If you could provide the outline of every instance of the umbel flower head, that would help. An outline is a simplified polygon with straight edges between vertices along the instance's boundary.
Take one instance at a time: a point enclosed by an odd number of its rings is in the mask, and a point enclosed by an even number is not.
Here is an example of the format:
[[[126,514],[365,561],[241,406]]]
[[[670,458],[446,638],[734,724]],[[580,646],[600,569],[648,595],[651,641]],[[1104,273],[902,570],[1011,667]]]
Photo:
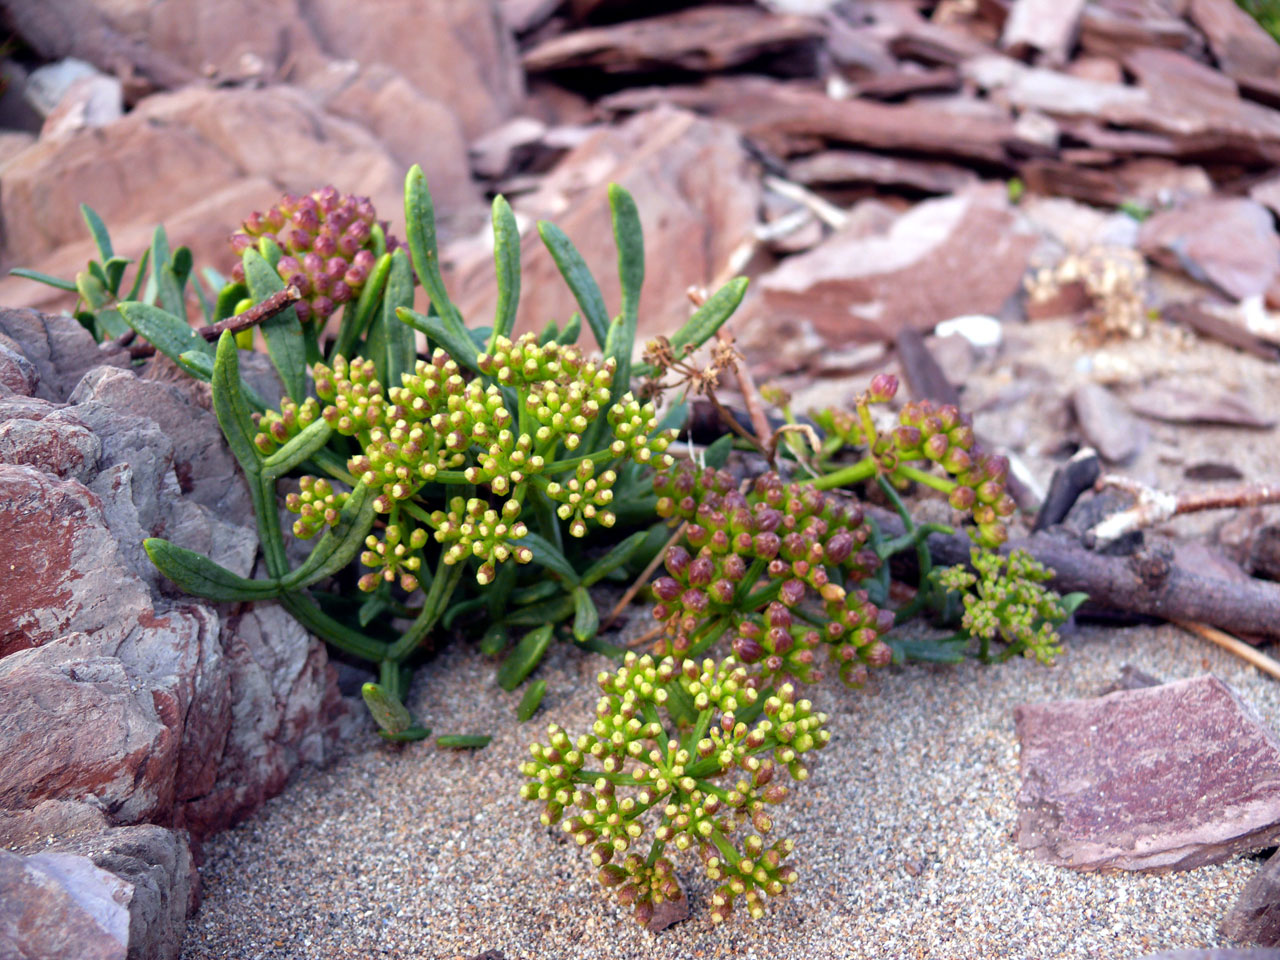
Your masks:
[[[621,668],[598,675],[602,693],[591,732],[573,739],[555,723],[548,727],[548,744],[535,743],[520,771],[530,779],[521,789],[521,797],[541,804],[543,824],[561,823],[578,845],[589,849],[598,877],[646,925],[656,905],[683,897],[668,854],[694,850],[707,876],[719,884],[712,897],[711,919],[718,923],[728,919],[739,899],[753,919],[763,915],[765,897],[781,895],[798,875],[784,860],[795,848],[791,839],[768,840],[775,824],[770,810],[790,793],[782,773],[797,782],[808,779],[807,754],[828,744],[827,719],[787,683],[765,696],[748,683],[748,672],[732,658],[721,661],[661,660],[628,654]],[[682,737],[672,717],[679,710],[685,710],[691,725]]]
[[[327,186],[302,196],[286,195],[264,214],[255,211],[230,238],[236,255],[268,238],[284,251],[276,269],[285,283],[297,287],[303,298],[295,306],[300,321],[322,324],[337,306],[358,297],[374,266],[373,229],[377,222],[374,208],[369,198],[340,194],[334,186]],[[237,262],[232,271],[233,280],[244,281],[243,265]]]
[[[786,485],[775,472],[756,477],[746,494],[738,490],[729,474],[684,462],[655,476],[658,515],[687,520],[683,541],[667,548],[664,575],[654,582],[654,617],[665,625],[660,649],[680,657],[703,650],[726,632],[731,638],[736,656],[757,671],[752,682],[763,685],[782,680],[815,681],[818,652],[823,646],[845,682],[858,687],[866,681],[868,668],[888,664],[892,652],[878,637],[892,625],[892,612],[879,610],[855,584],[873,574],[880,562],[867,545],[871,533],[860,506],[802,484]],[[823,610],[820,626],[804,610],[811,603]]]

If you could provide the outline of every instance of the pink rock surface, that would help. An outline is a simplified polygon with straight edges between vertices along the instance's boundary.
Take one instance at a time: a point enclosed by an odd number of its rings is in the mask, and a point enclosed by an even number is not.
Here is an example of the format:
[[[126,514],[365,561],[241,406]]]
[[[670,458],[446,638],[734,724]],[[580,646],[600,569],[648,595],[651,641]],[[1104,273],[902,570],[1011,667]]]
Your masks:
[[[1021,745],[1018,844],[1046,862],[1078,869],[1180,870],[1222,861],[1239,852],[1273,845],[1280,836],[1280,742],[1226,684],[1212,675],[1147,688],[1120,691],[1099,698],[1020,705],[1014,712]]]

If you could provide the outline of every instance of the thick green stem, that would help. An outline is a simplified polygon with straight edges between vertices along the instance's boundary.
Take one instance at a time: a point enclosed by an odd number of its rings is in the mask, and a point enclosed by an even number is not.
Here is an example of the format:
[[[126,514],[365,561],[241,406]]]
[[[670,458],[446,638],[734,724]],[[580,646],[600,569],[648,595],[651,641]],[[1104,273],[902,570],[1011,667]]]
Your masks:
[[[869,456],[857,463],[817,478],[811,483],[817,490],[827,490],[851,485],[868,479],[876,474],[876,462]]]
[[[353,655],[372,662],[380,662],[386,658],[390,646],[350,628],[321,611],[309,597],[301,593],[284,593],[280,598],[282,605],[308,630],[342,650]]]
[[[406,659],[432,629],[443,614],[448,602],[460,580],[465,564],[445,565],[442,557],[433,579],[431,587],[421,611],[410,628],[387,652],[387,658],[399,663]]]
[[[914,481],[948,495],[954,491],[958,485],[956,481],[935,475],[908,464],[900,464],[895,468],[894,473],[901,478]]]

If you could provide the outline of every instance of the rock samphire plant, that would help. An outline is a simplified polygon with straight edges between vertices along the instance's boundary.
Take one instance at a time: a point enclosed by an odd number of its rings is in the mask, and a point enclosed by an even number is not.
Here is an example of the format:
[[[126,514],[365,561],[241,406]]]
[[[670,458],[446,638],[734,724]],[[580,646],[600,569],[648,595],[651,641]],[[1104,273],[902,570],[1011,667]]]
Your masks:
[[[501,196],[492,205],[497,304],[491,326],[469,327],[450,298],[441,277],[432,200],[419,167],[405,180],[406,245],[389,238],[368,201],[325,188],[250,216],[231,240],[238,259],[230,279],[208,270],[201,285],[185,247],[172,252],[160,228],[126,292],[122,281],[131,262],[114,254],[106,227],[89,208],[83,212],[102,256],[69,282],[24,270],[19,273],[79,294],[75,316],[100,339],[138,337],[210,385],[214,412],[252,492],[266,576],[248,579],[161,538],[147,540],[147,553],[162,572],[189,593],[221,602],[279,599],[304,626],[345,653],[375,663],[380,675],[363,693],[384,737],[406,741],[429,735],[403,705],[415,656],[434,629],[484,621],[482,647],[493,655],[506,649],[510,630],[533,627],[508,655],[497,677],[510,690],[532,671],[552,640],[553,625],[567,621],[574,642],[599,649],[598,614],[588,589],[605,577],[622,575],[656,518],[647,467],[664,466],[684,410],[674,407],[660,423],[655,406],[632,395],[633,353],[644,264],[640,221],[631,196],[616,186],[609,191],[621,283],[621,312],[612,319],[580,253],[557,227],[542,222],[538,232],[581,308],[562,328],[550,322],[540,335],[513,335],[520,290],[520,240],[514,216]],[[255,322],[285,392],[277,409],[270,409],[241,377],[236,337],[251,341]],[[739,278],[712,295],[672,339],[682,351],[695,349],[721,326],[742,298],[747,282]],[[291,562],[285,527],[314,546],[300,563]],[[575,344],[584,320],[601,354],[592,360]],[[187,291],[201,300],[205,327],[187,325]],[[608,547],[585,543],[590,531],[618,527]],[[427,314],[413,310],[415,284],[422,284],[431,303]],[[276,494],[288,483],[284,505],[295,518],[282,522]]]
[[[610,189],[622,308],[612,319],[580,254],[556,226],[539,223],[539,233],[581,309],[564,326],[513,337],[520,286],[520,243],[513,214],[502,197],[492,207],[498,303],[490,326],[469,327],[449,297],[440,273],[431,198],[419,168],[405,181],[406,245],[389,238],[368,201],[325,188],[251,216],[231,240],[238,259],[229,278],[207,269],[195,276],[189,250],[171,248],[161,228],[125,285],[131,261],[115,255],[105,225],[84,207],[100,255],[71,281],[15,271],[77,294],[76,317],[100,340],[113,339],[139,357],[158,351],[210,386],[214,412],[250,487],[262,549],[262,577],[244,577],[158,537],[144,544],[155,565],[187,592],[219,602],[278,600],[310,631],[379,670],[363,694],[384,738],[406,742],[430,735],[404,705],[415,657],[435,631],[466,626],[491,656],[506,652],[512,631],[526,630],[496,671],[499,684],[513,690],[533,672],[558,629],[580,646],[620,658],[619,667],[599,674],[600,698],[590,731],[574,737],[553,723],[522,766],[522,795],[588,849],[601,881],[646,924],[661,904],[681,898],[673,857],[694,852],[715,886],[710,917],[723,922],[739,904],[752,918],[796,880],[790,839],[774,839],[773,808],[807,777],[810,754],[828,744],[827,717],[799,693],[831,668],[848,685],[861,686],[874,668],[913,658],[955,663],[970,652],[987,662],[1021,653],[1048,662],[1057,651],[1057,629],[1082,598],[1059,598],[1041,585],[1050,574],[1024,554],[997,555],[1014,504],[1005,489],[1008,462],[978,449],[969,419],[951,406],[906,403],[891,423],[882,414],[898,388],[895,378],[879,375],[849,411],[827,409],[801,425],[782,401],[786,426],[763,444],[778,470],[741,480],[724,469],[730,437],[676,462],[669,449],[688,410],[682,400],[660,411],[630,392],[635,378],[654,386],[670,371],[707,393],[736,354],[721,340],[709,371],[697,372],[690,358],[722,325],[742,299],[747,281],[735,279],[705,301],[680,331],[649,346],[642,364],[632,365],[644,255],[638,214],[624,190]],[[626,579],[667,541],[661,575],[649,586],[657,627],[652,654],[640,656],[603,643],[590,587],[607,578]],[[951,527],[915,522],[900,493],[912,485],[938,492],[972,524],[973,568],[933,569],[927,536]],[[284,388],[281,402],[269,405],[242,378],[239,349],[251,347],[257,331]],[[865,503],[841,488],[877,487],[899,518],[903,532],[887,538]],[[888,561],[902,551],[916,554],[917,588],[894,607]],[[902,627],[923,615],[950,631],[929,639]],[[521,721],[535,713],[546,681],[537,680],[520,703]],[[483,747],[488,737],[447,736],[440,746]],[[204,326],[188,326],[187,293],[200,301]],[[575,344],[585,323],[599,351],[592,357]],[[412,309],[417,284],[431,301],[426,314]]]

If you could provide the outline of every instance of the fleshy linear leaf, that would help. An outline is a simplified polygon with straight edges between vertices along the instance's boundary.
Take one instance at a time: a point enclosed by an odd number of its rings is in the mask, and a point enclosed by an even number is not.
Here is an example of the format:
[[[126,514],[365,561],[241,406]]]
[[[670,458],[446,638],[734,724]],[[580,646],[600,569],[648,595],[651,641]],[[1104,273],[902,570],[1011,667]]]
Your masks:
[[[575,605],[575,613],[573,625],[573,632],[575,639],[583,643],[594,637],[599,627],[599,613],[586,587],[579,586],[572,591]]]
[[[514,215],[507,201],[500,195],[494,198],[492,210],[492,220],[494,240],[494,256],[498,295],[494,322],[490,342],[490,350],[500,336],[509,337],[514,327],[521,289],[521,246],[518,228]]]
[[[398,320],[396,311],[401,308],[412,308],[414,293],[412,272],[408,256],[403,249],[397,249],[391,256],[391,264],[383,300],[382,324],[386,337],[386,379],[381,381],[389,386],[400,386],[402,374],[413,372],[416,358],[414,330]]]
[[[150,538],[143,541],[144,548],[155,566],[171,581],[188,593],[218,602],[233,602],[264,600],[279,596],[281,584],[274,580],[256,580],[245,578],[221,566],[203,554],[180,547],[160,538]]]
[[[252,483],[261,474],[261,459],[253,440],[257,430],[250,414],[248,403],[241,389],[238,361],[238,351],[233,334],[224,330],[218,342],[211,380],[213,408],[223,433],[232,452]]]
[[[645,272],[645,263],[642,226],[636,205],[630,194],[618,184],[609,184],[609,196],[615,240],[618,251],[618,263],[622,300],[623,331],[617,349],[618,370],[615,380],[615,391],[625,392],[630,389],[630,375],[631,355],[637,329],[639,303]]]
[[[382,317],[377,312],[391,267],[391,255],[383,254],[378,258],[358,299],[348,303],[344,311],[343,320],[337,340],[330,354],[330,360],[338,356],[350,359],[354,356],[357,342],[369,331],[370,342],[374,340],[373,326],[382,323]],[[366,352],[375,352],[370,347],[366,345]]]
[[[529,675],[542,659],[549,647],[552,637],[552,624],[545,624],[526,634],[517,646],[504,661],[497,673],[497,679],[500,686],[507,691],[512,691]]]
[[[11,270],[10,275],[32,280],[67,292],[78,292],[75,282],[66,280],[38,271],[26,268],[19,267]]]
[[[559,227],[547,221],[540,221],[537,226],[541,238],[574,296],[600,348],[605,347],[610,319],[600,289],[580,253]]]
[[[367,682],[361,688],[362,696],[374,720],[382,730],[394,735],[403,733],[412,726],[412,718],[408,710],[395,695],[377,683]]]
[[[120,303],[118,309],[125,321],[142,337],[155,346],[157,350],[177,362],[182,354],[189,351],[211,355],[215,352],[213,345],[207,341],[182,318],[157,307],[138,301]]]
[[[562,552],[547,540],[536,534],[528,533],[520,540],[521,544],[530,548],[533,554],[533,562],[553,572],[571,585],[575,586],[580,582],[577,572]]]
[[[517,718],[520,723],[527,722],[534,715],[541,703],[546,691],[547,684],[545,679],[540,679],[531,684],[519,703],[517,710]]]
[[[324,419],[318,419],[289,440],[286,444],[261,461],[261,468],[264,475],[274,479],[285,475],[327,444],[333,432],[332,427]]]
[[[305,400],[306,345],[296,310],[292,306],[263,322],[260,326],[272,363],[279,374],[289,397],[299,403]],[[250,296],[256,303],[260,303],[272,294],[285,289],[285,284],[276,271],[256,249],[250,247],[243,252],[244,273]]]
[[[437,745],[442,748],[457,749],[481,749],[488,745],[492,739],[490,735],[442,735],[437,738]]]
[[[475,343],[465,333],[459,338],[451,328],[446,326],[440,317],[422,314],[406,307],[402,307],[396,310],[396,315],[401,322],[423,333],[431,340],[444,349],[459,364],[477,372],[479,368],[476,362],[479,352]]]
[[[101,218],[94,210],[85,203],[80,203],[80,209],[81,215],[89,229],[103,263],[113,259],[114,253],[108,230]]]
[[[648,531],[638,531],[616,545],[603,557],[596,561],[582,576],[581,584],[585,587],[590,587],[615,569],[628,562],[637,549],[645,540],[648,535]]]
[[[415,164],[407,174],[405,184],[405,210],[408,241],[414,269],[444,327],[449,331],[451,339],[461,341],[468,339],[465,325],[457,309],[448,296],[440,270],[433,202],[421,167]],[[455,361],[462,362],[461,358],[454,356]]]

